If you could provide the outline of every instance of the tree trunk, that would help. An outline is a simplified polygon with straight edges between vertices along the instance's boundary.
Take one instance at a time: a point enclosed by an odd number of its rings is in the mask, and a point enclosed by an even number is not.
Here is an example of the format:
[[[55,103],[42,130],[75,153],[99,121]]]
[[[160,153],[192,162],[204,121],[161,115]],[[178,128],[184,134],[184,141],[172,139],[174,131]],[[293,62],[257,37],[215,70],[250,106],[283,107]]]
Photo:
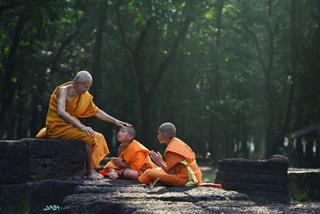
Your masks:
[[[273,72],[274,52],[274,30],[271,22],[268,26],[268,62],[267,67],[264,68],[265,86],[266,109],[265,116],[266,125],[265,142],[266,147],[265,156],[268,157],[276,153],[279,147],[276,137],[274,127],[275,127],[274,118],[274,111],[273,92],[273,88],[271,83],[272,79],[271,77]],[[268,13],[270,20],[272,17],[272,0],[268,0]]]
[[[15,64],[17,64],[17,52],[21,38],[23,30],[30,16],[23,11],[18,17],[14,32],[12,41],[6,62],[4,66],[4,74],[2,78],[1,77],[2,86],[0,90],[2,94],[0,106],[0,130],[6,130],[3,128],[9,124],[2,124],[5,119],[6,115],[10,115],[10,108],[12,107],[12,103],[14,99],[15,89],[15,84],[12,80],[12,78],[15,72]],[[0,132],[1,137],[3,133]],[[14,119],[13,121],[9,121],[14,123]]]
[[[296,18],[296,9],[297,1],[295,0],[291,0],[290,22],[291,26],[290,40],[291,58],[291,73],[290,71],[291,81],[289,87],[288,98],[285,112],[284,121],[282,126],[281,135],[281,140],[283,143],[283,139],[285,135],[289,130],[289,124],[291,120],[292,108],[293,99],[295,88],[296,81],[297,65],[297,43],[297,38],[296,25],[297,27]]]
[[[215,45],[217,49],[217,55],[216,59],[213,59],[217,62],[216,63],[214,70],[212,73],[213,79],[211,88],[212,88],[211,95],[212,93],[212,99],[217,101],[215,102],[218,103],[221,98],[221,93],[222,79],[220,62],[221,52],[221,43],[220,45],[221,38],[222,16],[222,12],[224,5],[224,0],[218,0],[216,4],[216,12],[217,16],[216,18],[217,32],[215,41]],[[218,129],[222,126],[223,121],[220,120],[216,117],[212,113],[209,124],[210,124],[210,129],[211,149],[211,153],[219,155],[217,158],[220,159],[224,157],[224,155],[228,153],[226,150],[229,147],[222,142],[221,133]]]
[[[103,36],[105,28],[106,17],[107,13],[108,2],[106,1],[102,1],[97,5],[101,5],[99,7],[97,19],[97,31],[95,35],[95,41],[93,49],[92,71],[94,81],[93,88],[93,92],[95,99],[96,103],[98,103],[100,107],[101,106],[103,102],[103,100],[101,96],[103,91],[102,82],[102,72],[103,74],[102,67],[102,60],[103,40]]]
[[[155,116],[151,114],[151,109],[150,104],[151,106],[151,101],[146,97],[141,99],[141,105],[140,111],[141,117],[141,139],[144,145],[145,145],[148,147],[154,147],[155,143],[155,138],[152,136],[156,136],[157,134],[153,127],[156,125],[153,122],[153,116]]]

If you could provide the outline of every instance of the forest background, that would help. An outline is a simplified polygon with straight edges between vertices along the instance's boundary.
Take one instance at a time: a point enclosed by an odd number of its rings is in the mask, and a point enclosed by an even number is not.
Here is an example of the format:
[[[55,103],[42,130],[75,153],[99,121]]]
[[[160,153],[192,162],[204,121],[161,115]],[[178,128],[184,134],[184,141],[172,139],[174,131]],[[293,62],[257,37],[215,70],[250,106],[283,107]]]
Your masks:
[[[15,139],[33,137],[44,124],[50,95],[56,86],[72,79],[78,70],[87,70],[93,74],[94,83],[90,91],[94,96],[94,102],[109,114],[134,125],[137,131],[137,139],[150,148],[161,149],[156,139],[158,125],[169,120],[177,126],[177,135],[191,146],[200,157],[212,157],[216,160],[227,157],[263,158],[275,154],[288,154],[286,136],[292,131],[317,122],[320,114],[320,1],[316,0],[165,0],[56,0],[38,1],[11,0],[0,2],[0,139]],[[115,127],[94,119],[83,121],[105,135],[111,148],[115,151]],[[320,148],[313,142],[312,151],[318,156]]]

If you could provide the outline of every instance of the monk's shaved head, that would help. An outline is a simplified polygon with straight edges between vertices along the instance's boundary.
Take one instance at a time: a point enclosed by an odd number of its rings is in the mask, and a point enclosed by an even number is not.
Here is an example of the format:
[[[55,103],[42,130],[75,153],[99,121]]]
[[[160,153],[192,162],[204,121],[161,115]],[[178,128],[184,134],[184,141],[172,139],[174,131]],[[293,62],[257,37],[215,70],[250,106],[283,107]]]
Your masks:
[[[131,126],[124,126],[119,129],[121,130],[126,130],[134,139],[136,137],[136,133],[135,129]]]
[[[164,133],[167,137],[172,138],[176,136],[176,129],[174,125],[175,124],[169,123],[171,122],[167,122],[162,124],[159,126],[159,132],[160,132]]]
[[[92,77],[90,73],[88,71],[82,70],[83,71],[79,71],[76,75],[74,79],[75,84],[76,83],[79,83],[92,82]]]

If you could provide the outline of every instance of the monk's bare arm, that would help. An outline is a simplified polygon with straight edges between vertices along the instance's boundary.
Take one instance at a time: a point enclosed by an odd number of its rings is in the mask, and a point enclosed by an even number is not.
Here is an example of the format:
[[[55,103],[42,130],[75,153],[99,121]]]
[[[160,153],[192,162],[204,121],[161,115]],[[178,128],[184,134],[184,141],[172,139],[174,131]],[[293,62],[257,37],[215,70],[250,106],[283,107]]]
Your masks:
[[[79,128],[80,130],[85,132],[91,135],[94,135],[94,130],[90,127],[88,127],[84,125],[78,120],[73,117],[67,112],[65,111],[66,105],[67,95],[67,91],[68,89],[64,87],[61,87],[57,95],[57,113],[62,119],[71,124],[75,127]]]
[[[111,116],[103,111],[99,109],[97,113],[95,115],[98,119],[108,122],[113,123],[115,125],[120,127],[125,126],[131,126],[131,125],[125,122],[119,120]]]

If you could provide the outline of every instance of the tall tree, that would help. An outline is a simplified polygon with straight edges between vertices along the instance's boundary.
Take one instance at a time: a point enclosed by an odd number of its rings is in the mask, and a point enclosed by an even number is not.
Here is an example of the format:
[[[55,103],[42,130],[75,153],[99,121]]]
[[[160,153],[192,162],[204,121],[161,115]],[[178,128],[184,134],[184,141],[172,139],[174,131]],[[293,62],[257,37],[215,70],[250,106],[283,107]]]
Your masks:
[[[102,83],[103,63],[103,58],[102,51],[104,47],[103,45],[105,28],[106,23],[106,19],[108,8],[108,2],[106,1],[98,1],[97,7],[96,20],[96,27],[95,38],[93,46],[92,63],[92,71],[94,80],[93,91],[94,94],[98,104],[103,102],[100,98],[102,98],[103,87]]]
[[[182,18],[181,23],[177,24],[178,28],[174,38],[171,42],[171,44],[158,66],[155,70],[153,75],[147,74],[146,67],[147,69],[146,54],[146,45],[148,37],[151,33],[153,21],[155,21],[152,16],[147,19],[142,29],[139,33],[134,46],[126,37],[123,27],[120,20],[119,9],[118,6],[117,12],[119,19],[119,27],[122,40],[130,55],[132,62],[132,70],[135,75],[137,83],[136,82],[137,87],[138,97],[141,120],[142,141],[146,144],[150,144],[153,140],[152,136],[154,131],[153,127],[156,125],[152,122],[154,119],[154,115],[152,109],[161,82],[164,74],[168,71],[169,66],[171,65],[182,42],[188,30],[190,24],[194,18],[194,14],[193,10],[197,2],[192,0],[187,2],[183,7]],[[151,34],[154,36],[159,36],[159,34]],[[153,51],[159,51],[158,49]]]
[[[2,93],[0,107],[0,115],[2,115],[0,118],[0,126],[1,130],[3,130],[5,118],[6,113],[8,109],[12,108],[12,103],[14,99],[15,89],[16,91],[15,85],[15,81],[14,76],[16,71],[15,70],[18,49],[22,38],[22,33],[26,25],[26,24],[30,17],[30,14],[28,8],[24,8],[19,14],[15,25],[12,39],[7,58],[4,64],[4,71],[1,78],[2,85],[1,89]],[[0,131],[0,137],[2,134]]]

